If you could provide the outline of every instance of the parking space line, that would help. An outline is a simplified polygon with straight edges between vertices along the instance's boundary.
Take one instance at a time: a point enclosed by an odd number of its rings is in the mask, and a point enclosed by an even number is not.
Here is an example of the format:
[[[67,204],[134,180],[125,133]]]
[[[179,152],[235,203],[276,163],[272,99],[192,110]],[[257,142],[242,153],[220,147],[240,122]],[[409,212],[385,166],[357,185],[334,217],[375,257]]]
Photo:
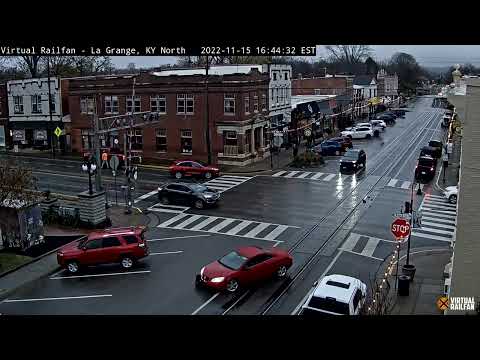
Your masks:
[[[93,298],[108,297],[112,297],[112,295],[110,294],[107,294],[103,295],[91,295],[83,296],[63,297],[43,298],[20,299],[7,299],[2,302],[6,303],[25,302],[46,301],[65,300],[82,299]]]
[[[366,257],[374,259],[380,261],[384,261],[384,259],[372,256],[361,254],[363,253],[359,253],[351,250],[341,249],[342,251],[358,255],[364,257]]]
[[[158,193],[158,190],[154,190],[150,192],[140,196],[136,199],[135,198],[134,203],[137,203],[153,195]]]
[[[164,252],[152,253],[148,254],[153,256],[156,255],[176,254],[183,253],[183,251],[170,251],[168,252]]]
[[[137,274],[148,273],[152,272],[149,270],[145,270],[143,271],[133,271],[129,272],[113,273],[100,274],[84,275],[63,276],[57,277],[50,277],[51,280],[66,279],[80,278],[93,277],[109,276],[124,275]]]
[[[212,301],[219,295],[221,294],[219,292],[215,294],[209,299],[194,311],[191,315],[195,315],[199,312]]]
[[[213,235],[203,234],[202,234],[200,235],[180,236],[176,237],[161,238],[155,239],[151,239],[147,240],[147,242],[151,242],[168,240],[177,239],[189,238],[202,237],[208,237]]]

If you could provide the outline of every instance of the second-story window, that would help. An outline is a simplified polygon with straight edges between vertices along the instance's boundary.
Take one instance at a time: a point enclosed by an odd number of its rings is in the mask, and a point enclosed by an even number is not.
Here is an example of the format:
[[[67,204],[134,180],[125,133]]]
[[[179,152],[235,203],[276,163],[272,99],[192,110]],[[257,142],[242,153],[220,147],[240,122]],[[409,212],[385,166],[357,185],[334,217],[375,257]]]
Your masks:
[[[55,97],[52,93],[50,96],[50,108],[52,113],[54,113],[56,110],[56,104]]]
[[[34,113],[39,114],[37,113],[42,113],[42,104],[41,95],[32,95],[31,98],[32,109],[31,112]]]
[[[132,113],[141,112],[141,99],[139,96],[135,96],[135,98],[134,100],[132,96],[127,96],[126,101],[126,112],[128,113]]]
[[[249,94],[246,94],[244,98],[245,110],[245,114],[249,114],[250,112],[250,99]]]
[[[177,114],[182,114],[193,115],[194,113],[194,95],[192,94],[178,94],[177,97]]]
[[[262,95],[262,111],[266,111],[267,109],[267,104],[266,95],[264,92]]]
[[[288,80],[288,72],[285,72],[284,75],[284,80]]]
[[[280,103],[280,90],[279,88],[275,89],[277,90],[276,93],[276,105],[278,106]]]
[[[14,113],[17,114],[22,114],[24,113],[23,102],[23,97],[21,96],[15,96],[13,97],[14,101]]]
[[[257,113],[258,111],[259,106],[258,97],[256,94],[254,97],[254,112]]]
[[[277,79],[277,73],[275,72],[273,72],[273,81],[276,81]]]
[[[80,98],[80,110],[82,114],[93,114],[95,109],[95,98],[93,97],[88,96],[84,96]]]
[[[167,134],[166,129],[162,128],[164,129],[156,129],[156,148],[157,152],[166,152],[167,150]]]
[[[153,112],[157,112],[162,114],[166,114],[166,96],[164,95],[157,95],[151,97],[150,100],[151,111]]]
[[[224,97],[224,113],[227,114],[231,115],[235,114],[235,95],[233,94],[225,94]]]
[[[108,114],[118,114],[119,111],[118,98],[117,96],[105,96],[105,113]]]

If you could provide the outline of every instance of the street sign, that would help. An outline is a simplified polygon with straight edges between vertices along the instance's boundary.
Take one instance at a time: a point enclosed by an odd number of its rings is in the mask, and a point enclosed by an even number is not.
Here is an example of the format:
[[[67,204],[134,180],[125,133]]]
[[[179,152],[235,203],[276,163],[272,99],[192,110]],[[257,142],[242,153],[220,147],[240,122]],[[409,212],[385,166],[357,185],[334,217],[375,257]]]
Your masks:
[[[62,134],[62,130],[58,127],[56,127],[55,131],[54,129],[54,134],[58,137]]]
[[[119,164],[119,160],[117,156],[113,154],[109,162],[110,166],[114,172],[115,171],[118,169]]]
[[[398,241],[402,240],[409,236],[411,229],[409,222],[405,219],[401,218],[397,218],[392,222],[391,227],[391,231],[394,236],[397,240]]]
[[[311,130],[309,129],[305,129],[304,133],[306,137],[310,137],[311,135]]]
[[[114,140],[114,144],[116,145],[120,142],[119,141],[116,137]]]

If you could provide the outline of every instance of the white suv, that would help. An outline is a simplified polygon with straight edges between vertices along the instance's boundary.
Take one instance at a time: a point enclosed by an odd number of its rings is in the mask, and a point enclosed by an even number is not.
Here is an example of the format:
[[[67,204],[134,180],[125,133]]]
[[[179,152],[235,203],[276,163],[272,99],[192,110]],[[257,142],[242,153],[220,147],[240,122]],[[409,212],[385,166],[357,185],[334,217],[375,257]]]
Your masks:
[[[344,136],[349,137],[353,139],[360,139],[364,138],[368,139],[372,137],[374,134],[374,132],[370,124],[367,126],[358,126],[358,125],[350,130],[341,132],[341,136]]]
[[[458,203],[457,202],[458,192],[458,187],[456,186],[450,186],[445,189],[444,194],[445,198],[447,199],[449,203],[454,204]]]
[[[315,282],[312,289],[308,295],[306,301],[302,306],[299,313],[301,315],[320,315],[324,314],[337,315],[358,315],[365,304],[366,294],[366,285],[358,279],[349,276],[341,275],[330,275],[322,278],[319,282]]]

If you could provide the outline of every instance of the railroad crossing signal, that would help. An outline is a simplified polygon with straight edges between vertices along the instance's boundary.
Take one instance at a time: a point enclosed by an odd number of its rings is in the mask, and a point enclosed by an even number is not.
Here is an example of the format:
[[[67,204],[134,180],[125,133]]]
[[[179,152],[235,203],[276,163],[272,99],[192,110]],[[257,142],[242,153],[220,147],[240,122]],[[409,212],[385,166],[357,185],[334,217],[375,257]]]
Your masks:
[[[405,219],[403,218],[397,218],[392,222],[391,227],[391,231],[397,241],[400,241],[408,237],[410,233],[411,229],[410,223]]]

